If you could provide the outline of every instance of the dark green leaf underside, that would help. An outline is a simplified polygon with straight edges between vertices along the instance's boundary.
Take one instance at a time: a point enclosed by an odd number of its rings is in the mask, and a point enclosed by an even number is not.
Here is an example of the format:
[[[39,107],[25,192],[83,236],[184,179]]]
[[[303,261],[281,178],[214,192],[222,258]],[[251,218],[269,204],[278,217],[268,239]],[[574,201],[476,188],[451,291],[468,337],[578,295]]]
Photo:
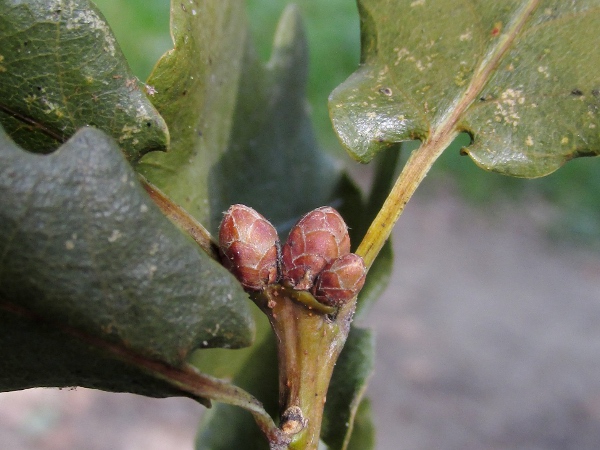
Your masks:
[[[32,387],[64,387],[79,386],[117,392],[129,392],[154,397],[178,396],[183,394],[165,382],[155,379],[138,368],[99,351],[87,341],[75,337],[39,320],[5,309],[6,305],[0,298],[0,322],[2,329],[0,336],[0,358],[2,365],[0,372],[0,391],[20,390]]]
[[[515,0],[496,2],[421,0],[360,0],[364,65],[331,94],[330,107],[333,123],[342,141],[357,159],[366,162],[382,149],[393,143],[416,138],[424,140],[444,127],[470,132],[474,143],[465,151],[483,168],[514,176],[535,177],[550,173],[573,157],[598,155],[600,151],[600,71],[600,53],[596,31],[600,26],[600,1]]]
[[[44,0],[0,0],[0,123],[17,143],[28,150],[45,153],[53,150],[75,133],[78,128],[89,125],[102,129],[118,141],[123,152],[130,161],[136,161],[145,153],[152,150],[165,150],[168,144],[168,132],[165,124],[144,93],[145,88],[133,75],[110,29],[99,11],[87,0],[48,1]]]
[[[230,274],[206,255],[163,216],[139,184],[136,175],[111,139],[98,130],[88,128],[80,131],[54,154],[38,155],[21,150],[0,130],[0,299],[59,327],[63,326],[133,351],[141,356],[180,366],[193,349],[201,347],[235,347],[249,345],[253,337],[253,322],[248,308],[247,297]],[[22,354],[23,358],[36,358],[36,348]],[[31,342],[30,336],[23,336],[23,342]],[[10,371],[4,363],[1,370]],[[71,358],[66,352],[62,358]]]

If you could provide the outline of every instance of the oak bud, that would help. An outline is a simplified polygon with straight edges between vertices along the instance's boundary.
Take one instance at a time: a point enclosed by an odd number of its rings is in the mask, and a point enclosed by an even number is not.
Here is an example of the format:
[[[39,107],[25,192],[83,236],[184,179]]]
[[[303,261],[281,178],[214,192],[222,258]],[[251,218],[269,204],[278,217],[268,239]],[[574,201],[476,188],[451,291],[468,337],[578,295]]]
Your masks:
[[[340,214],[334,209],[330,207],[320,207],[306,214],[292,229],[285,244],[282,249],[282,273],[284,282],[298,290],[309,290],[313,285],[316,277],[324,268],[327,264],[344,255],[348,254],[350,250],[350,241],[347,227]]]
[[[225,213],[219,228],[219,245],[222,263],[240,282],[246,289],[255,291],[264,289],[268,285],[278,281],[278,258],[279,243],[276,230],[269,221],[253,209],[245,205],[234,204]]]
[[[343,305],[357,295],[364,285],[366,274],[366,268],[363,259],[359,256],[353,253],[349,253],[335,260],[326,266],[317,277],[312,293],[317,300],[325,305],[338,307]]]

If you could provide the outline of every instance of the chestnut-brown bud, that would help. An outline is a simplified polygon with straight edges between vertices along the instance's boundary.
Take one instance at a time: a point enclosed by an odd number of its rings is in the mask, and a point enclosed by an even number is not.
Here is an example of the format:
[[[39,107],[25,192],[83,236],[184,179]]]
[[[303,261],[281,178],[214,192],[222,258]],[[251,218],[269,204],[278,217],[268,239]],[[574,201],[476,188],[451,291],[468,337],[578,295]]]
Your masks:
[[[327,264],[340,257],[349,253],[350,249],[350,241],[347,227],[340,214],[334,209],[330,207],[320,207],[306,214],[292,229],[285,244],[282,249],[282,273],[284,282],[298,290],[309,290],[313,285],[316,277]]]
[[[246,289],[255,291],[264,289],[268,285],[278,281],[278,256],[279,244],[276,230],[269,221],[253,209],[245,205],[237,204],[230,207],[225,214],[219,228],[219,244],[222,263],[240,282]]]
[[[316,279],[312,292],[315,298],[320,302],[326,305],[338,307],[343,305],[357,295],[364,285],[366,274],[366,268],[363,259],[355,254],[351,253],[340,257],[326,266]]]

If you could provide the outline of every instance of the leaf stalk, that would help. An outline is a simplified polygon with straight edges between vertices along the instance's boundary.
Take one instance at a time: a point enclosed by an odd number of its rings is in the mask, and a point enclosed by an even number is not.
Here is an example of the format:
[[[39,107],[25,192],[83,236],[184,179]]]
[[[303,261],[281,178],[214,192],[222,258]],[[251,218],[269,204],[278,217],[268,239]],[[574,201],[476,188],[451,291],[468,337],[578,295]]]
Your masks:
[[[151,183],[144,177],[139,175],[140,181],[144,188],[156,205],[160,208],[164,215],[185,232],[210,256],[217,261],[219,260],[218,247],[210,233],[205,227],[183,208],[175,203],[157,187]]]
[[[414,151],[406,163],[396,182],[375,218],[368,229],[356,252],[363,259],[368,270],[372,265],[379,252],[389,237],[395,224],[402,213],[407,203],[436,160],[458,134],[458,132],[452,129],[431,138],[423,143],[420,148]]]

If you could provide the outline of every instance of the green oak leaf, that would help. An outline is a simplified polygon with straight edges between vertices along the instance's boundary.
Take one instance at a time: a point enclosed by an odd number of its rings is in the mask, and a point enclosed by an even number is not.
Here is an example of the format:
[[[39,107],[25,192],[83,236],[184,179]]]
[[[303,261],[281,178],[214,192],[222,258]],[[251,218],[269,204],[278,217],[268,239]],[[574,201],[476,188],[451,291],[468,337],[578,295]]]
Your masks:
[[[569,2],[554,0],[461,1],[425,0],[360,0],[363,65],[330,95],[330,114],[339,137],[355,158],[367,163],[381,149],[399,141],[418,139],[428,142],[443,141],[446,135],[466,131],[472,136],[472,145],[465,150],[478,165],[486,169],[513,176],[534,177],[549,174],[574,157],[600,155],[600,89],[598,39],[596,30],[600,27],[600,0]]]
[[[99,342],[176,368],[182,367],[191,352],[198,347],[240,347],[250,345],[254,335],[254,326],[246,295],[236,280],[175,227],[154,204],[139,183],[136,175],[113,140],[102,132],[92,128],[82,129],[54,153],[47,155],[31,153],[18,148],[0,128],[0,295],[1,327],[14,332],[0,338],[4,362],[0,371],[0,389],[13,389],[39,385],[86,385],[111,390],[111,385],[128,386],[133,392],[152,391],[136,387],[136,380],[115,382],[123,375],[118,371],[102,371],[106,379],[86,370],[98,365],[91,348]],[[39,349],[48,349],[42,330],[47,330],[56,346],[40,355]],[[76,341],[59,344],[60,336],[67,334]],[[74,370],[45,370],[61,364]]]
[[[183,9],[178,1],[172,3],[172,31],[176,47],[161,59],[148,82],[159,91],[152,99],[168,124],[171,134],[172,152],[165,154],[148,154],[137,168],[154,184],[214,232],[228,206],[234,203],[243,203],[253,207],[268,218],[281,231],[288,230],[301,215],[316,207],[341,200],[331,198],[341,174],[318,146],[309,119],[305,97],[307,52],[305,36],[296,7],[285,11],[276,35],[272,57],[265,67],[258,59],[250,41],[243,2],[231,0],[218,2],[187,2]]]
[[[74,134],[78,128],[89,125],[102,129],[116,139],[128,160],[135,162],[145,153],[152,150],[165,150],[169,140],[167,126],[145,95],[144,90],[152,94],[153,88],[141,85],[130,69],[108,25],[97,8],[88,0],[28,0],[24,1],[0,0],[0,122],[15,142],[27,150],[45,153],[52,151]]]
[[[374,450],[376,447],[376,431],[371,407],[371,403],[368,398],[364,398],[359,405],[354,418],[354,426],[350,441],[345,449],[349,450]]]
[[[373,332],[353,326],[334,370],[327,396],[327,401],[325,405],[322,434],[321,438],[326,444],[330,450],[347,450],[349,443],[359,437],[354,437],[353,428],[355,418],[370,376],[373,370],[374,360],[374,341]]]
[[[171,31],[174,47],[160,59],[147,82],[158,90],[152,100],[167,122],[171,137],[171,152],[167,154],[151,154],[146,156],[138,167],[139,171],[171,198],[206,226],[210,223],[210,178],[212,172],[231,140],[232,115],[235,110],[247,38],[243,2],[233,0],[213,1],[192,0],[184,2],[172,1],[171,6]]]

